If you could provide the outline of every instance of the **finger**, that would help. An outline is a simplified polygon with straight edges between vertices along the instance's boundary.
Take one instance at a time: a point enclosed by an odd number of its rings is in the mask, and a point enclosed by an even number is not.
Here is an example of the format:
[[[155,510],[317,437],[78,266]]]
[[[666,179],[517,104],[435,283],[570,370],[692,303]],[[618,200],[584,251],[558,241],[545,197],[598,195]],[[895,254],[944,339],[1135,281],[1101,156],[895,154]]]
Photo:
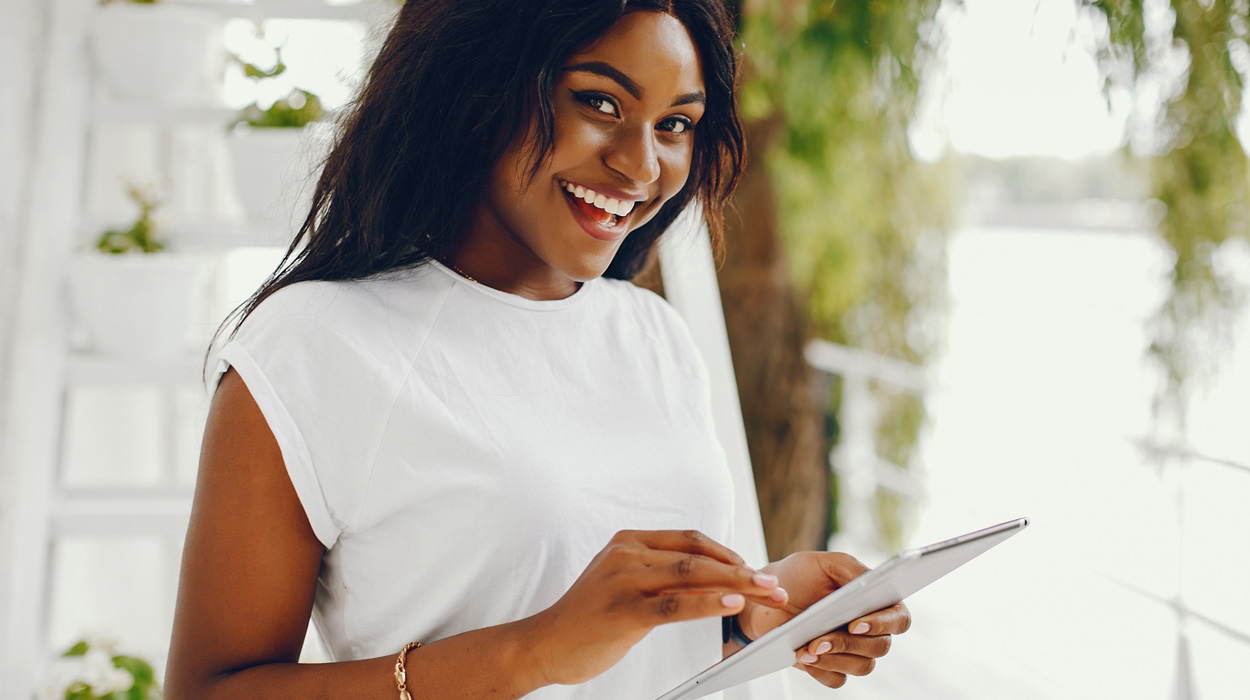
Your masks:
[[[855,635],[878,635],[901,634],[907,631],[911,625],[911,613],[903,603],[898,604],[851,621],[847,626],[848,631]]]
[[[644,597],[638,599],[640,606],[649,617],[654,625],[699,619],[713,616],[720,617],[736,614],[741,611],[745,604],[745,597],[739,593],[724,594],[713,592],[687,592]]]
[[[638,559],[647,566],[633,574],[633,582],[639,589],[657,593],[692,589],[715,590],[722,592],[738,592],[779,605],[786,599],[785,591],[779,588],[777,577],[771,574],[755,571],[749,567],[727,564],[704,556],[660,550],[642,550]]]
[[[817,668],[804,666],[803,670],[824,686],[832,688],[840,688],[846,684],[847,678],[846,674],[836,672],[832,672]]]
[[[867,675],[873,671],[876,663],[875,659],[849,654],[827,654],[814,657],[805,654],[801,656],[800,664],[806,669],[816,669],[848,675],[861,676]],[[802,659],[815,659],[812,661],[807,661]]]
[[[661,530],[659,531],[624,531],[617,533],[616,537],[641,544],[652,549],[676,551],[706,556],[730,564],[744,566],[745,562],[738,554],[696,530]]]
[[[844,553],[828,553],[821,556],[818,560],[822,570],[828,578],[834,582],[839,588],[870,569],[854,557]]]
[[[888,635],[874,636],[851,635],[842,630],[838,630],[816,638],[809,642],[804,649],[800,649],[799,653],[806,651],[809,655],[818,656],[825,654],[850,654],[870,658],[878,658],[884,656],[889,650],[892,644],[892,637]]]

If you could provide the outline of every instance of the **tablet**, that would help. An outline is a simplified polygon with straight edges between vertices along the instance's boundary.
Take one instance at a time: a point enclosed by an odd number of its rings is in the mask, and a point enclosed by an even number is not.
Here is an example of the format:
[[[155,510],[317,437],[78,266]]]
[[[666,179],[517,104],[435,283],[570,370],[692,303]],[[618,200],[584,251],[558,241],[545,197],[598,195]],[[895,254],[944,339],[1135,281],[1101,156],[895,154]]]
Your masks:
[[[738,652],[694,676],[662,696],[657,700],[688,700],[726,689],[794,665],[796,661],[795,651],[812,640],[861,616],[893,605],[1021,531],[1028,523],[1028,518],[1021,518],[920,548],[905,551],[877,568],[866,572],[814,604],[796,617],[768,632]]]

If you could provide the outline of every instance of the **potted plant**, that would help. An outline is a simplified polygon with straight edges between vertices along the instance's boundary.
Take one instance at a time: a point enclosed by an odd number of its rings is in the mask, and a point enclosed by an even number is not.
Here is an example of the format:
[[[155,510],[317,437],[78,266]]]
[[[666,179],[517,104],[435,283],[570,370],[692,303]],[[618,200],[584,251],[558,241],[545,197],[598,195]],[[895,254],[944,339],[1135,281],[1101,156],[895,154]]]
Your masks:
[[[223,19],[212,10],[150,0],[102,0],[92,22],[90,34],[94,64],[111,94],[124,99],[181,104],[206,104],[215,100],[221,64]]]
[[[232,128],[228,144],[238,196],[245,216],[254,224],[269,228],[283,228],[276,238],[285,241],[302,220],[311,199],[310,182],[314,160],[310,153],[313,148],[308,127],[320,121],[324,115],[320,99],[313,93],[297,87],[265,107],[255,101],[243,108]],[[279,46],[275,51],[275,64],[267,70],[233,55],[230,59],[243,68],[245,75],[258,83],[275,78],[286,71]]]
[[[97,237],[91,249],[75,256],[70,266],[69,285],[70,300],[76,319],[85,332],[90,349],[102,355],[163,359],[181,356],[193,344],[205,340],[196,337],[194,321],[205,316],[208,287],[213,271],[212,260],[198,256],[167,252],[155,215],[161,201],[155,191],[131,184],[128,193],[139,209],[139,215],[129,227],[106,230]]]
[[[114,644],[106,642],[91,642],[83,640],[70,647],[49,669],[39,695],[39,700],[159,700],[163,695],[151,664],[139,657],[115,653]]]

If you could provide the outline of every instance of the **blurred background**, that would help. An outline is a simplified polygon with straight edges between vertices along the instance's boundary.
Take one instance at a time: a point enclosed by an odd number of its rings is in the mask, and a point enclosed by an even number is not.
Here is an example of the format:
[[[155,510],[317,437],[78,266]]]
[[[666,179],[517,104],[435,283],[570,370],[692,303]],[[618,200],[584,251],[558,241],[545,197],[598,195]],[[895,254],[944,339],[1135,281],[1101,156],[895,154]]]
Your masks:
[[[843,549],[874,566],[895,552],[1021,515],[1033,518],[1031,529],[911,600],[916,624],[872,675],[835,692],[844,698],[1108,698],[1178,700],[1250,697],[1250,523],[1242,514],[1250,500],[1250,238],[1243,82],[1250,72],[1250,2],[1243,0],[745,0],[733,2],[744,66],[740,98],[752,157],[728,218],[719,281],[770,558],[810,548]],[[208,340],[228,310],[248,295],[277,262],[308,197],[308,177],[398,6],[389,0],[164,0],[154,3],[84,0],[0,0],[0,250],[0,698],[64,697],[65,651],[83,639],[147,661],[161,677],[207,394],[199,376]],[[828,695],[802,677],[793,679],[794,700]],[[638,282],[663,289],[653,269]]]

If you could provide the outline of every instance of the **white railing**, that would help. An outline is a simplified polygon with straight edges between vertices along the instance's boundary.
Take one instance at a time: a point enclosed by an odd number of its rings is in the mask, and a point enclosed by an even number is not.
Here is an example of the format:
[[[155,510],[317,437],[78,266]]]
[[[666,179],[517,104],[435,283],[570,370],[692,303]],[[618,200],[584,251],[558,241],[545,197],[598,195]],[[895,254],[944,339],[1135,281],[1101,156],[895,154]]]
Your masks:
[[[881,458],[876,451],[875,435],[879,420],[879,402],[873,390],[873,384],[882,384],[924,397],[929,385],[923,366],[818,339],[810,342],[805,349],[805,357],[812,368],[841,378],[841,404],[839,412],[839,438],[829,455],[830,468],[838,482],[838,528],[828,544],[830,550],[855,552],[860,557],[883,554],[876,504],[878,489],[884,489],[911,499],[919,499],[923,494],[922,484],[914,471]]]
[[[1176,663],[1171,696],[1173,700],[1193,700],[1199,697],[1194,676],[1194,657],[1189,635],[1190,625],[1200,625],[1216,631],[1250,650],[1250,631],[1241,630],[1190,607],[1186,601],[1183,575],[1178,577],[1178,588],[1173,596],[1164,597],[1110,575],[1103,574],[1110,580],[1130,591],[1170,609],[1176,620],[1174,646]],[[1134,441],[1150,462],[1175,471],[1177,477],[1172,483],[1177,529],[1183,528],[1186,518],[1185,482],[1190,468],[1201,464],[1220,467],[1250,478],[1250,465],[1206,455],[1184,444],[1162,444],[1146,438]],[[1183,566],[1185,537],[1182,531],[1178,538],[1178,562]],[[1228,552],[1231,556],[1241,559],[1241,552]],[[1234,514],[1229,513],[1230,523]]]

